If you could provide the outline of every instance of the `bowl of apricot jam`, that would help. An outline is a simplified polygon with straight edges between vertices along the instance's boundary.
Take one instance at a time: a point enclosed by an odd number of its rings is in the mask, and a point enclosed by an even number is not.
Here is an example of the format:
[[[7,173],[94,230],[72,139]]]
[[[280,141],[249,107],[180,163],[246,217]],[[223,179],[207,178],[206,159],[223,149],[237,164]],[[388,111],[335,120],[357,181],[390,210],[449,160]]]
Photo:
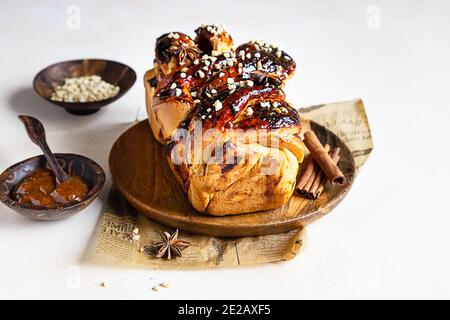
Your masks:
[[[56,157],[63,170],[69,175],[69,179],[62,183],[58,184],[43,155],[33,157],[20,162],[6,169],[0,176],[0,200],[7,206],[18,213],[36,220],[57,220],[71,216],[81,211],[91,204],[101,191],[105,182],[105,173],[101,166],[92,160],[81,155],[56,153]]]

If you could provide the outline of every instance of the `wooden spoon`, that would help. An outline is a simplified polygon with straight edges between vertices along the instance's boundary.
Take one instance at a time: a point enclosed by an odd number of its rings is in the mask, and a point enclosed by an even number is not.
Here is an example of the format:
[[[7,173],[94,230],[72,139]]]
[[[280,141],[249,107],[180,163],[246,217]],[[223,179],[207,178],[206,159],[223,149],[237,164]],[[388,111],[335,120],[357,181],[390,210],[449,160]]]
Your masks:
[[[58,185],[66,181],[69,177],[59,164],[57,160],[51,151],[46,141],[45,130],[41,122],[35,118],[30,116],[22,115],[17,116],[24,124],[29,137],[33,142],[41,148],[48,163],[56,178],[56,182]]]

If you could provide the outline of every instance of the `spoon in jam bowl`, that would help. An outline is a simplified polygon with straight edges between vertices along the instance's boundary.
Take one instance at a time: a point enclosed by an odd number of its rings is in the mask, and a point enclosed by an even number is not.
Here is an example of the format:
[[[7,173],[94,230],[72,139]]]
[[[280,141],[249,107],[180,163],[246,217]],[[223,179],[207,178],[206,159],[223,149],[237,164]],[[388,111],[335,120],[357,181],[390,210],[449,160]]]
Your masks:
[[[30,139],[41,148],[44,154],[27,159],[13,165],[0,174],[0,201],[16,212],[33,219],[40,220],[57,220],[71,216],[81,211],[92,203],[102,190],[105,182],[105,173],[101,166],[92,160],[83,156],[75,154],[52,153],[46,141],[44,128],[41,122],[33,117],[25,116],[18,116],[24,124]]]
[[[49,165],[55,176],[57,184],[61,184],[69,179],[69,177],[59,164],[49,147],[46,140],[45,130],[43,124],[37,119],[33,117],[24,115],[19,115],[18,118],[22,121],[25,126],[28,135],[33,142],[40,147]]]

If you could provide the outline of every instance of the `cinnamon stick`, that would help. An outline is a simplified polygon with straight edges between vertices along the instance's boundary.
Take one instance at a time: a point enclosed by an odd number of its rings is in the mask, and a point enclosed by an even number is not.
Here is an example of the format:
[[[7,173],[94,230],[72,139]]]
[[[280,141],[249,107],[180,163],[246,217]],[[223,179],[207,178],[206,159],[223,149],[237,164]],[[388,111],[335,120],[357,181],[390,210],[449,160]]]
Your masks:
[[[346,178],[338,167],[333,161],[329,154],[324,148],[316,135],[313,131],[307,131],[304,135],[305,137],[304,142],[306,146],[309,150],[311,155],[324,173],[325,175],[332,184],[333,185],[344,185],[346,182]]]
[[[308,198],[313,199],[314,197],[314,193],[318,188],[322,180],[324,175],[319,166],[316,164],[317,169],[316,170],[317,173],[316,174],[313,183],[306,189],[307,191]],[[327,153],[330,152],[330,147],[327,143],[324,147],[324,149]]]
[[[310,154],[309,154],[306,159],[302,170],[300,174],[300,177],[295,189],[298,194],[302,195],[306,195],[311,188],[314,184],[317,179],[320,178],[320,169]],[[330,150],[330,146],[327,144],[323,147],[327,152]]]
[[[296,191],[301,195],[304,195],[304,188],[314,170],[314,166],[315,166],[313,158],[309,154],[305,159],[300,175],[300,178],[298,182],[296,187]]]
[[[320,183],[315,190],[313,185],[312,189],[308,193],[308,197],[311,199],[318,199],[320,195],[323,191],[326,183],[326,177],[322,171],[321,174],[321,179]],[[339,147],[330,152],[330,156],[335,164],[339,164],[338,163],[340,159],[340,149]]]

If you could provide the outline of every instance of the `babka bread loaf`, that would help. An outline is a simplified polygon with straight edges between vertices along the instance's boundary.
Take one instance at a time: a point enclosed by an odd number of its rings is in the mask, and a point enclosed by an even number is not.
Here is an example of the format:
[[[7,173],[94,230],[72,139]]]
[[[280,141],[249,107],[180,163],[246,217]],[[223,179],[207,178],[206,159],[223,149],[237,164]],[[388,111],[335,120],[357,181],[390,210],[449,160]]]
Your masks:
[[[270,45],[262,41],[250,41],[235,48],[231,37],[223,27],[212,25],[203,25],[195,31],[195,40],[180,32],[173,32],[162,35],[156,42],[154,68],[145,74],[146,99],[150,125],[157,140],[167,147],[168,160],[176,179],[181,183],[193,207],[199,211],[213,215],[238,214],[272,209],[282,206],[288,202],[294,190],[297,172],[304,155],[304,146],[300,138],[301,124],[299,113],[286,101],[282,88],[287,80],[294,74],[296,64],[290,56],[275,45]]]

